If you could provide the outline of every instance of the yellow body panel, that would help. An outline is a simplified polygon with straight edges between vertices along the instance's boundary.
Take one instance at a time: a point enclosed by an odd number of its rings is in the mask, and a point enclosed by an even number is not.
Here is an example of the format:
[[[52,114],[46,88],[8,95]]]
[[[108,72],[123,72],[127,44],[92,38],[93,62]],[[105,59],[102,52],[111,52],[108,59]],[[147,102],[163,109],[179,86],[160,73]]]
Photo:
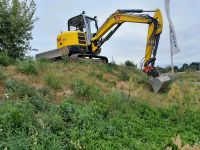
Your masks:
[[[58,49],[61,48],[68,46],[74,46],[72,45],[81,46],[86,46],[86,41],[85,34],[84,32],[76,31],[65,31],[67,32],[62,32],[62,33],[58,35],[57,40],[57,47]],[[83,39],[80,39],[81,38]]]

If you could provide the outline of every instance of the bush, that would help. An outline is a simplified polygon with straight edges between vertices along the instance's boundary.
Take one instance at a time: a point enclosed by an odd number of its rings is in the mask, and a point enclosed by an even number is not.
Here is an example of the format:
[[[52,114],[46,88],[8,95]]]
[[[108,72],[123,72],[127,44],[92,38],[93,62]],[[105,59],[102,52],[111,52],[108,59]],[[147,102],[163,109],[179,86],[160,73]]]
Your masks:
[[[26,97],[33,97],[31,96],[35,95],[36,91],[33,87],[31,87],[25,83],[21,81],[13,80],[7,80],[5,83],[6,88],[8,93],[10,93],[8,94],[14,98],[17,98],[22,99]]]
[[[36,62],[35,62],[31,60],[27,61],[21,61],[17,63],[17,70],[28,75],[37,75],[38,73],[38,68]]]
[[[82,80],[78,81],[73,84],[73,89],[76,96],[81,97],[86,97],[90,100],[97,100],[99,99],[101,94],[102,94],[100,88],[98,88],[98,87],[85,84]]]
[[[48,74],[44,79],[45,83],[51,88],[55,90],[59,90],[62,89],[62,81],[53,74]]]
[[[3,53],[0,53],[0,65],[3,66],[7,66],[11,64],[12,62],[11,58],[7,55]]]
[[[24,102],[10,102],[4,103],[1,105],[0,106],[0,128],[3,129],[3,132],[7,132],[7,129],[14,133],[16,128],[20,128],[24,130],[26,130],[32,122],[32,117],[34,109],[33,109],[32,105],[31,105],[26,101]]]
[[[78,81],[74,83],[73,86],[74,91],[77,96],[88,96],[89,94],[89,86],[88,86],[82,81]]]
[[[120,72],[119,79],[124,81],[128,81],[129,80],[131,76],[129,71],[123,68]]]
[[[132,61],[127,60],[125,63],[125,66],[130,67],[137,68],[137,64],[133,64],[135,63]]]
[[[11,80],[7,80],[6,83],[5,83],[8,94],[9,97],[13,99],[23,99],[27,100],[35,107],[37,111],[45,111],[48,107],[48,105],[46,101],[45,93],[41,93],[43,92],[41,90],[37,90],[34,88],[21,81]],[[49,95],[51,95],[50,91],[48,94]]]
[[[113,61],[111,62],[106,65],[105,66],[106,71],[112,73],[114,71],[112,70],[117,70],[118,69],[118,65]]]

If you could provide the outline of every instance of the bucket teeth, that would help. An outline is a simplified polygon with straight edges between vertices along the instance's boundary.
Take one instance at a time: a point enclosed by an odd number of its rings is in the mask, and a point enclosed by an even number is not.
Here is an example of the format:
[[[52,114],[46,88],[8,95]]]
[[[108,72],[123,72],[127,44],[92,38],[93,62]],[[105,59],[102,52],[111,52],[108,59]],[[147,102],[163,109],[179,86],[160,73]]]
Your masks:
[[[171,79],[168,75],[163,75],[162,77],[162,75],[159,77],[151,78],[149,79],[149,83],[150,83],[153,89],[154,93],[156,93],[162,89],[163,89],[170,83]]]

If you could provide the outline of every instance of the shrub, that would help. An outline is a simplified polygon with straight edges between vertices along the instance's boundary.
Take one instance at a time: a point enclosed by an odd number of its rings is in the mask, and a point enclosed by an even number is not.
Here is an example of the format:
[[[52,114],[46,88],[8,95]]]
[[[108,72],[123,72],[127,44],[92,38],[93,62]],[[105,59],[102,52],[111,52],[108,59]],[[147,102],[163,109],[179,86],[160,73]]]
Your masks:
[[[46,118],[46,122],[47,126],[49,126],[52,132],[55,133],[63,132],[64,131],[66,127],[66,123],[64,121],[62,117],[59,113],[55,112],[57,113],[49,113],[51,114],[47,117]]]
[[[78,81],[73,84],[73,88],[76,95],[79,96],[88,96],[89,94],[89,86],[87,86],[84,82],[80,80],[81,81]]]
[[[37,75],[38,73],[38,68],[36,62],[35,62],[31,60],[27,61],[19,61],[17,64],[17,70],[23,73],[30,75]]]
[[[120,72],[119,79],[124,81],[128,81],[129,80],[131,76],[129,71],[123,68]]]
[[[32,118],[34,109],[33,109],[32,105],[31,105],[26,101],[22,102],[7,102],[0,105],[0,128],[4,130],[3,132],[6,132],[6,129],[10,130],[12,131],[9,131],[14,133],[16,128],[20,128],[24,130],[27,129],[32,122]]]
[[[3,66],[7,66],[11,64],[12,62],[11,58],[7,55],[3,53],[0,53],[0,65]]]
[[[14,98],[19,98],[21,99],[27,97],[33,97],[31,96],[35,95],[36,90],[32,87],[31,87],[25,83],[21,81],[13,80],[7,80],[5,84],[6,86],[6,88],[9,94]]]
[[[137,64],[133,64],[135,63],[132,61],[127,60],[125,63],[125,66],[130,67],[137,68]]]
[[[37,94],[34,95],[28,99],[31,104],[35,107],[35,109],[37,112],[42,111],[46,111],[48,108],[49,107],[47,102],[44,98]]]
[[[62,89],[62,81],[58,79],[60,78],[57,77],[53,74],[49,74],[45,76],[44,80],[47,85],[51,88],[55,90],[59,90]]]
[[[106,65],[105,66],[106,71],[112,73],[114,71],[112,70],[117,70],[118,69],[118,65],[113,61],[111,62]]]

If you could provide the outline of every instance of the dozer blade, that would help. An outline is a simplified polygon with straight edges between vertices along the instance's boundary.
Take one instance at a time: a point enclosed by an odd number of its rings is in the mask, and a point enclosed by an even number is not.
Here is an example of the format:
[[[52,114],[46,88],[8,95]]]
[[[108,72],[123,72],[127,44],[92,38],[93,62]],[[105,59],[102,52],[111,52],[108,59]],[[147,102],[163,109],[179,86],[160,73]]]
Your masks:
[[[150,83],[152,87],[154,92],[156,93],[162,89],[166,89],[164,88],[167,87],[169,84],[171,80],[171,78],[167,75],[161,75],[161,76],[153,78],[151,78],[149,79],[149,83]]]

